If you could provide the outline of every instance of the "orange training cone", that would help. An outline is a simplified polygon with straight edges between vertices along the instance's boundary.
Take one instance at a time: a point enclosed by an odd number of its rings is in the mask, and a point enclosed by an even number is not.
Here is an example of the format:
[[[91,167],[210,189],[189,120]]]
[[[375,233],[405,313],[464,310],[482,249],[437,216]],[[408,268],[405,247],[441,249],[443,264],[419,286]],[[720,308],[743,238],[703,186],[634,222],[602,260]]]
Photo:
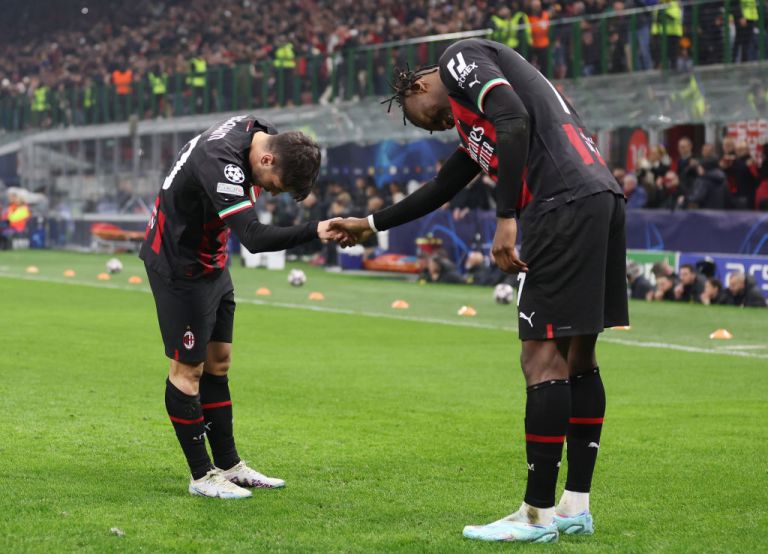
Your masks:
[[[271,291],[268,288],[262,287],[256,291],[256,295],[263,296],[267,296],[271,295]]]
[[[728,331],[729,330],[723,329],[717,329],[709,335],[709,339],[722,340],[728,340],[733,338],[733,334]]]
[[[407,301],[401,300],[396,300],[392,303],[391,308],[396,309],[408,309],[409,305]]]
[[[309,295],[309,300],[317,301],[321,301],[325,299],[323,293],[319,292],[311,292]]]
[[[29,266],[26,268],[26,272],[31,274],[35,274],[39,273],[39,271],[38,267],[34,266]]]
[[[100,273],[97,275],[97,279],[107,281],[105,280],[110,280],[110,275],[106,273]]]
[[[477,312],[473,307],[469,306],[463,306],[459,309],[458,314],[459,316],[472,317],[477,315]]]
[[[132,284],[138,284],[142,283],[142,281],[141,277],[137,276],[131,276],[128,280],[129,283]]]
[[[68,278],[75,277],[76,273],[73,269],[68,269],[63,272],[63,276]]]

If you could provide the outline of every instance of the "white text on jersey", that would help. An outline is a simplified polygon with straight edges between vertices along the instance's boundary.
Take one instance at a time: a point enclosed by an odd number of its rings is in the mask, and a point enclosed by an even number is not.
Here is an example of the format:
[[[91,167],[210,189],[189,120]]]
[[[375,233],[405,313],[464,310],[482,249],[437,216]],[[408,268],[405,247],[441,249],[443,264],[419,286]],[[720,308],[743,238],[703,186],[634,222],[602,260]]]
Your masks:
[[[240,116],[235,116],[229,119],[216,128],[208,138],[207,141],[211,141],[220,139],[225,137],[229,131],[235,127],[238,122],[248,116],[246,115],[238,115]]]

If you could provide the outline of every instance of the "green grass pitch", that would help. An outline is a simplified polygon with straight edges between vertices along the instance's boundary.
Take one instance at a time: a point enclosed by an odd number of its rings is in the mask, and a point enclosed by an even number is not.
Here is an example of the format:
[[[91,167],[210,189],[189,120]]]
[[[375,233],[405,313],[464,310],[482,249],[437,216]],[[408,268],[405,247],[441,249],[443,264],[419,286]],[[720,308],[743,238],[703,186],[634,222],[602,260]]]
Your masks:
[[[524,385],[519,366],[515,307],[495,305],[490,289],[431,285],[329,274],[307,267],[308,283],[300,289],[288,286],[285,271],[232,269],[238,301],[231,375],[237,443],[242,456],[260,470],[287,479],[286,490],[256,492],[251,500],[226,502],[188,496],[186,467],[164,410],[163,395],[166,366],[151,296],[145,283],[130,286],[128,276],[145,274],[138,258],[121,255],[126,269],[107,282],[95,279],[108,256],[33,251],[0,253],[0,404],[4,421],[0,449],[0,552],[436,552],[551,550],[562,552],[768,552],[768,384],[768,311],[633,302],[631,331],[607,330],[597,352],[609,399],[592,500],[596,536],[563,539],[552,547],[469,543],[460,536],[464,524],[489,522],[515,510],[521,501],[525,480],[523,429]],[[734,333],[732,341],[711,341],[707,335],[719,327]],[[455,313],[464,304],[477,308],[477,317],[464,319]],[[391,310],[395,298],[410,302],[410,310]],[[322,303],[307,300],[311,290],[325,293]],[[255,296],[261,286],[271,288],[272,296]],[[71,279],[61,275],[69,267],[78,273]],[[121,537],[109,533],[114,526],[126,533]],[[36,275],[24,271],[32,264],[40,270]]]

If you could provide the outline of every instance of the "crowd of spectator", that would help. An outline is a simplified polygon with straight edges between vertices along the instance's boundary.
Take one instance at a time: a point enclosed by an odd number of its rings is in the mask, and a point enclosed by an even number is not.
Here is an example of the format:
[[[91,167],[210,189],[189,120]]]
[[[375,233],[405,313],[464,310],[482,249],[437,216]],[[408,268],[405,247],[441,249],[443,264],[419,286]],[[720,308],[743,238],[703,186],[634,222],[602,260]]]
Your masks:
[[[768,305],[754,278],[741,272],[730,273],[726,287],[716,276],[714,264],[704,260],[695,266],[686,263],[680,267],[678,275],[666,261],[654,263],[652,270],[655,285],[644,274],[643,267],[638,263],[630,262],[627,267],[627,274],[631,298],[639,300],[654,301],[667,301],[713,305],[729,305],[747,307],[764,307]]]
[[[83,2],[53,1],[32,3],[10,2],[0,25],[0,98],[27,97],[32,107],[32,124],[49,125],[46,115],[62,105],[64,124],[103,118],[116,119],[138,109],[135,97],[132,106],[119,105],[137,92],[137,84],[143,81],[144,107],[158,115],[194,111],[231,109],[232,87],[239,88],[240,96],[248,106],[274,102],[274,97],[260,99],[265,67],[273,73],[266,88],[275,95],[274,78],[283,73],[287,100],[303,102],[308,72],[316,72],[324,77],[344,60],[331,55],[351,48],[421,36],[483,28],[487,18],[488,3],[483,0],[469,5],[457,0],[398,2],[391,0],[289,0],[285,2],[262,2],[255,0],[225,0],[213,3],[202,0],[138,0],[129,3],[107,0],[82,7]],[[126,99],[107,99],[108,106],[99,108],[101,83]],[[388,77],[378,63],[373,77],[379,89],[385,88]],[[292,91],[294,74],[303,79],[302,91]],[[318,66],[308,67],[308,58],[327,55]]]
[[[699,64],[725,62],[730,49],[732,61],[750,61],[760,56],[760,26],[766,24],[754,0],[735,0],[729,3],[734,28],[730,31],[724,1],[708,0],[694,4],[673,0],[481,0],[469,3],[458,0],[292,0],[266,3],[255,0],[137,0],[128,3],[109,0],[91,3],[69,0],[41,0],[35,3],[7,0],[0,26],[0,101],[15,108],[22,104],[31,108],[28,120],[18,121],[5,114],[2,127],[65,125],[126,118],[130,114],[146,117],[225,110],[277,102],[302,103],[327,100],[334,94],[349,98],[368,93],[381,94],[387,89],[387,69],[394,63],[423,63],[440,53],[423,46],[408,54],[403,50],[375,50],[375,60],[346,54],[356,49],[410,38],[490,28],[494,39],[518,49],[546,74],[558,78],[665,67],[687,69],[691,66],[694,41]],[[607,13],[611,16],[600,20],[589,17]],[[331,83],[330,75],[342,75]],[[654,8],[635,13],[635,8]]]
[[[737,141],[729,137],[723,138],[720,153],[713,144],[703,143],[699,156],[694,156],[692,140],[684,136],[677,143],[677,158],[673,161],[661,145],[650,146],[647,157],[640,161],[637,171],[631,174],[620,168],[614,169],[614,175],[623,187],[629,209],[654,208],[673,210],[680,209],[732,209],[768,211],[768,143],[762,145],[760,163],[753,157],[747,141]]]

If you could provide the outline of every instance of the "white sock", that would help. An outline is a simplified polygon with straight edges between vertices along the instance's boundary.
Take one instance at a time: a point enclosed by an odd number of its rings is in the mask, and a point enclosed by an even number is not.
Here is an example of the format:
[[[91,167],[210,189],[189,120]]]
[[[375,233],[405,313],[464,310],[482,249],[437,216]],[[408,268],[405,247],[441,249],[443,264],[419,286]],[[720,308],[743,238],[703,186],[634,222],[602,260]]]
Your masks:
[[[548,525],[553,524],[555,512],[555,507],[545,508],[539,508],[531,506],[524,502],[523,502],[519,510],[508,518],[511,520],[540,525]]]
[[[557,507],[557,513],[566,516],[573,516],[589,510],[589,493],[573,492],[575,491],[564,490],[563,494]]]

